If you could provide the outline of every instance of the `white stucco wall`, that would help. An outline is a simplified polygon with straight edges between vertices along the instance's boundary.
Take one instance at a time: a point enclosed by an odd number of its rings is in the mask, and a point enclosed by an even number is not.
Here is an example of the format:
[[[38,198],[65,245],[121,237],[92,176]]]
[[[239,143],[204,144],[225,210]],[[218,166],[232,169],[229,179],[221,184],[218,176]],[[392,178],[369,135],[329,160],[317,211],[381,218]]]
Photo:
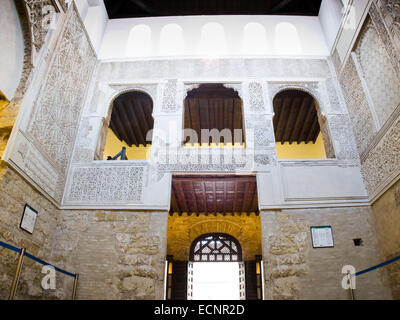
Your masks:
[[[343,7],[340,0],[323,0],[320,8],[319,17],[329,50],[331,50],[335,42],[341,23],[342,17],[344,12]]]
[[[319,17],[281,16],[183,16],[181,17],[168,17],[146,18],[118,19],[109,20],[105,32],[102,45],[99,54],[99,59],[123,59],[136,58],[140,56],[148,58],[161,57],[167,57],[161,46],[162,40],[160,36],[162,32],[163,27],[169,24],[178,24],[182,29],[182,34],[184,50],[178,54],[169,55],[169,57],[195,57],[213,55],[215,49],[214,42],[219,47],[224,41],[227,46],[216,53],[216,57],[227,56],[294,56],[329,56],[329,51]],[[225,38],[221,41],[217,39],[210,39],[210,45],[202,47],[202,27],[208,23],[218,23],[222,26]],[[253,39],[255,51],[249,50],[249,41],[245,46],[244,32],[245,26],[249,23],[259,23],[266,31],[257,39]],[[129,43],[130,31],[138,25],[147,26],[147,33],[151,33],[147,52],[143,46],[147,45],[141,34],[134,39],[140,39],[140,45],[129,51],[129,47],[133,42]],[[289,26],[298,37],[288,35],[285,30],[279,35],[276,30],[281,22],[284,30]],[[285,39],[283,47],[279,45],[279,39]],[[217,28],[215,33],[211,33],[211,38],[215,37],[218,32]],[[171,42],[178,39],[174,36],[170,36]]]
[[[370,6],[373,0],[349,0],[347,15],[339,32],[336,48],[339,55],[341,61],[344,61],[350,52],[361,28],[368,12]]]
[[[1,48],[0,53],[0,89],[6,96],[9,100],[12,99],[18,86],[22,73],[24,54],[24,50],[23,35],[15,5],[13,0],[1,0],[0,17],[0,44]]]
[[[81,18],[84,24],[90,40],[97,54],[98,53],[108,21],[108,15],[103,0],[74,0]]]

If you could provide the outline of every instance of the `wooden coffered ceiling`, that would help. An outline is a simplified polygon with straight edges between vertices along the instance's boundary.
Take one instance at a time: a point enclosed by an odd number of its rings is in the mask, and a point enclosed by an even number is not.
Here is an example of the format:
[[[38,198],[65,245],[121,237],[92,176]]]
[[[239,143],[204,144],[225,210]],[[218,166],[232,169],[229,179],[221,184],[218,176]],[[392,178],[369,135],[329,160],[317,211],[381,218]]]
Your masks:
[[[174,175],[172,179],[172,186],[170,214],[176,213],[180,214],[184,213],[191,214],[217,214],[250,213],[254,212],[258,214],[258,203],[256,177],[249,175],[195,175],[185,174],[183,175]]]
[[[115,134],[119,140],[124,141],[131,147],[132,145],[139,146],[139,144],[146,146],[147,144],[151,144],[151,141],[146,141],[146,136],[149,130],[153,129],[154,121],[153,117],[152,117],[153,103],[151,99],[147,94],[140,92],[129,92],[124,94],[123,94],[114,100],[110,123],[110,128]]]
[[[232,136],[234,133],[234,129],[243,129],[242,101],[237,92],[232,89],[224,87],[222,84],[202,84],[199,88],[191,90],[188,94],[184,103],[184,129],[190,128],[196,131],[199,143],[201,139],[201,129],[207,129],[209,130],[216,129],[220,132],[224,129],[229,129]],[[238,138],[235,142],[239,143],[244,142],[244,133],[242,130],[242,136]],[[212,142],[210,138],[209,140],[200,142],[208,144]],[[223,140],[222,135],[219,142],[228,142]],[[188,136],[185,142],[188,142],[189,138]],[[231,137],[232,141],[235,138]]]
[[[167,1],[151,0],[104,0],[105,5],[110,19],[121,18],[167,16],[202,15],[295,15],[318,16],[321,0],[207,0],[171,0]]]
[[[311,142],[315,143],[320,132],[320,129],[315,101],[311,95],[302,91],[296,90],[288,90],[280,93],[276,96],[273,102],[274,111],[275,115],[273,121],[275,135],[276,141],[282,143],[287,142],[291,143],[296,142],[298,143],[303,142],[307,143]]]

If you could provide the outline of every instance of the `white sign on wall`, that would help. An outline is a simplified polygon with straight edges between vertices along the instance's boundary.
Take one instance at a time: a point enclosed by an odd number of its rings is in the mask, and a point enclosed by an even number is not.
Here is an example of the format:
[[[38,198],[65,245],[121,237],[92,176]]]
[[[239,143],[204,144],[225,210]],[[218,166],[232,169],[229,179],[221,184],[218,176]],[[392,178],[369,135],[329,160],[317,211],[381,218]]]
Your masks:
[[[334,245],[333,241],[332,228],[329,226],[319,226],[315,227],[311,227],[311,229],[312,243],[314,248],[331,247],[335,246]]]
[[[31,207],[30,207],[27,203],[24,208],[24,209],[20,225],[20,228],[27,231],[32,234],[34,229],[35,224],[38,212]]]

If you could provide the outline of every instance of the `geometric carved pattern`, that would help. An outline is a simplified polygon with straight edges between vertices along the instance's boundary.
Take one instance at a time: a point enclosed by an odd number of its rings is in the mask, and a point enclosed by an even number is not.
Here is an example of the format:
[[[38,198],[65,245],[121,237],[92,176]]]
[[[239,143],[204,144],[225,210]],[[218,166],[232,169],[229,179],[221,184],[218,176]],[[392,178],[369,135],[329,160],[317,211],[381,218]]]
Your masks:
[[[176,79],[172,79],[167,81],[164,87],[163,97],[162,104],[162,111],[165,112],[173,112],[177,111],[178,106],[176,102],[177,85],[177,81]]]
[[[241,247],[238,241],[233,237],[227,234],[216,234],[207,234],[203,235],[198,238],[192,243],[190,255],[190,261],[197,262],[226,262],[241,261],[242,257]]]
[[[96,62],[96,58],[84,31],[79,18],[75,10],[71,10],[71,16],[58,44],[44,85],[34,106],[33,116],[28,129],[29,135],[34,141],[35,145],[51,159],[52,158],[63,174],[70,158],[76,130],[87,87]]]
[[[250,82],[248,87],[249,93],[249,100],[250,110],[253,111],[261,111],[265,110],[265,106],[263,92],[262,84],[258,82]]]
[[[142,192],[143,178],[145,167],[134,167],[130,166],[118,167],[108,167],[82,167],[74,168],[71,174],[72,181],[67,200],[73,202],[95,202],[132,201],[137,202],[142,199]]]
[[[277,94],[281,92],[282,91],[294,89],[300,90],[310,94],[314,98],[316,99],[318,104],[321,109],[325,109],[322,107],[323,101],[320,97],[319,88],[319,83],[317,82],[295,82],[275,83],[269,82],[268,85],[268,90],[270,95],[270,99],[273,100]]]
[[[369,92],[374,103],[375,111],[382,127],[386,121],[394,110],[400,104],[400,82],[386,50],[370,19],[366,25],[356,50],[358,57]]]
[[[31,26],[31,30],[32,42],[37,53],[42,46],[46,35],[50,25],[52,14],[56,12],[56,8],[54,6],[52,0],[25,0],[26,7],[29,17],[29,21]]]
[[[400,155],[400,119],[397,119],[381,140],[376,147],[369,152],[362,164],[362,171],[368,193],[371,198],[375,196],[386,184],[390,182],[390,177],[394,178],[399,171]]]
[[[374,136],[377,131],[371,111],[355,65],[353,59],[348,59],[340,76],[340,82],[342,85],[343,94],[347,105],[349,116],[351,120],[359,153],[360,155],[365,152]]]
[[[397,73],[400,73],[400,4],[398,0],[377,0],[371,5],[369,13],[372,20],[379,35],[385,46],[391,60],[395,68]]]
[[[358,160],[359,158],[358,152],[354,140],[353,133],[351,123],[349,119],[348,115],[340,114],[335,115],[329,115],[328,120],[328,126],[329,126],[333,142],[335,146],[335,154],[337,159],[349,159]]]

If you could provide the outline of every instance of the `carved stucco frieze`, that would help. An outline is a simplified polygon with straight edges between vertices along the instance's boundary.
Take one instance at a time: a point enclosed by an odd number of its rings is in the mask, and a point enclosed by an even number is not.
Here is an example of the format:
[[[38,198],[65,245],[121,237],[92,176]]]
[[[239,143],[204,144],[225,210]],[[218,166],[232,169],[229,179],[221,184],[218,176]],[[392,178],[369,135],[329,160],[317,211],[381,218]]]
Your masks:
[[[61,39],[55,51],[46,79],[33,108],[32,118],[28,126],[28,134],[38,148],[56,163],[63,174],[71,155],[77,129],[86,91],[96,62],[96,58],[88,40],[83,27],[75,10],[71,10],[71,15],[68,23],[62,34]]]
[[[171,80],[167,80],[163,87],[161,111],[167,113],[172,113],[177,112],[179,108],[179,104],[177,102],[177,98],[178,80],[176,79],[169,79]]]
[[[256,149],[260,149],[269,147],[275,144],[275,140],[273,124],[272,119],[264,116],[254,115],[246,115],[246,128],[245,126],[246,134],[246,140],[247,138],[246,144],[247,146]]]
[[[253,151],[246,152],[246,149],[216,149],[212,148],[208,149],[186,148],[179,148],[176,153],[172,153],[168,150],[158,150],[157,159],[157,167],[159,172],[172,172],[176,171],[199,172],[214,172],[218,171],[225,172],[230,172],[251,170],[253,162]]]
[[[281,91],[294,89],[295,90],[301,90],[306,92],[318,99],[319,97],[319,84],[317,81],[311,82],[293,82],[289,81],[287,82],[278,82],[280,83],[269,82],[268,85],[270,97],[271,100],[275,97],[277,93],[281,92]]]
[[[144,181],[145,167],[127,166],[103,166],[101,167],[74,167],[71,173],[71,184],[66,199],[67,203],[72,202],[76,203],[81,202],[92,203],[107,203],[123,201],[136,202],[140,202],[142,198],[143,184]]]
[[[359,164],[359,155],[356,146],[353,134],[351,123],[348,115],[344,114],[337,114],[333,115],[328,115],[327,120],[332,140],[334,147],[335,155],[338,160],[353,160],[355,164]]]
[[[300,90],[305,92],[309,94],[316,99],[320,113],[324,117],[331,112],[336,113],[334,112],[344,113],[341,109],[336,90],[332,79],[332,83],[328,77],[327,81],[299,82],[283,82],[278,83],[268,82],[268,88],[271,104],[276,94],[282,91],[289,90]],[[339,108],[336,106],[339,105]]]
[[[57,185],[56,185],[60,175],[50,162],[45,158],[43,156],[19,131],[14,153],[13,153],[10,160],[17,165],[22,170],[41,188],[47,193],[54,198],[56,194]]]
[[[397,74],[400,74],[400,3],[396,0],[377,0],[378,7],[374,2],[371,6],[369,12],[370,17],[377,32],[384,45],[387,52],[395,69]]]
[[[147,94],[152,98],[153,104],[156,102],[157,96],[158,85],[157,83],[145,84],[138,84],[134,83],[132,84],[110,84],[109,86],[117,93],[116,96],[118,96],[127,92],[136,91],[141,91]]]
[[[367,90],[372,100],[373,106],[370,108],[374,110],[379,123],[380,128],[387,121],[391,114],[400,103],[400,79],[395,70],[386,49],[377,32],[372,22],[368,20],[361,34],[355,51],[361,71],[360,77],[364,79],[366,84]]]
[[[383,18],[383,21],[386,25],[390,35],[392,36],[394,46],[396,47],[398,52],[400,52],[400,5],[399,1],[395,0],[377,0],[376,2],[377,6]],[[374,11],[375,7],[371,10]]]
[[[353,59],[348,59],[340,76],[340,82],[342,86],[342,89],[345,100],[354,131],[357,147],[360,155],[365,152],[377,132],[377,128],[369,106],[368,101],[354,63]]]
[[[249,110],[252,112],[261,112],[266,110],[266,101],[263,88],[262,83],[253,81],[248,84],[248,92],[249,106]]]
[[[370,197],[374,197],[383,188],[399,173],[400,153],[400,119],[398,119],[381,139],[376,147],[370,151],[362,163],[362,171],[365,183]]]
[[[58,7],[53,0],[24,0],[28,14],[29,20],[31,27],[31,31],[32,43],[36,52],[40,52],[39,51],[43,45],[46,35],[49,29],[51,20],[55,12],[59,11]]]
[[[172,60],[127,61],[125,62],[102,62],[98,71],[97,81],[110,81],[110,79],[118,79],[118,81],[132,81],[132,75],[137,79],[143,80],[164,79],[170,79],[171,84],[175,81],[171,79],[190,79],[192,83],[198,80],[203,83],[205,79],[212,79],[213,82],[227,83],[236,81],[227,81],[227,79],[263,79],[267,77],[276,78],[300,78],[306,75],[310,78],[325,78],[330,72],[326,59],[272,59],[268,58],[258,59],[242,59],[234,58],[230,59],[219,59],[215,61],[215,65],[210,69],[205,67],[204,59]]]

